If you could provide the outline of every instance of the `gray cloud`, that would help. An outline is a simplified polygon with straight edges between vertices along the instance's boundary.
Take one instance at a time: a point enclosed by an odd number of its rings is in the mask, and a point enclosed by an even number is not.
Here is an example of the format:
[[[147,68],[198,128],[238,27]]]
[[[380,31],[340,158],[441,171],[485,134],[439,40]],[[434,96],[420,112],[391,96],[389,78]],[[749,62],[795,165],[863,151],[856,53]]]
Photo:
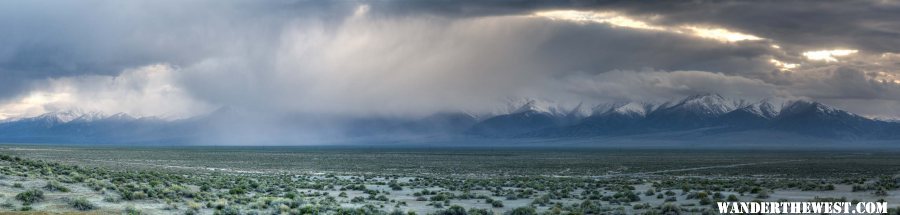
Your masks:
[[[841,47],[852,48],[874,52],[900,52],[900,41],[896,40],[900,33],[900,23],[893,20],[900,20],[900,4],[889,1],[843,1],[821,2],[790,0],[788,1],[727,1],[719,3],[677,2],[675,1],[651,6],[631,4],[615,6],[617,8],[641,14],[662,14],[668,22],[710,23],[755,33],[798,48],[823,47]]]
[[[760,80],[726,74],[697,71],[676,71],[672,72],[660,71],[613,71],[594,75],[573,75],[565,78],[566,84],[564,84],[568,91],[576,92],[580,95],[597,97],[598,100],[606,100],[647,101],[662,102],[687,95],[691,95],[715,92],[730,97],[754,100],[769,98],[780,94],[777,86]]]
[[[507,97],[535,97],[569,103],[621,100],[667,100],[698,93],[714,93],[749,98],[775,97],[825,100],[871,115],[900,115],[900,110],[887,108],[880,112],[867,107],[866,103],[887,105],[900,96],[896,81],[898,44],[899,4],[871,1],[822,2],[800,1],[709,2],[559,1],[432,1],[316,2],[300,1],[252,2],[207,1],[98,1],[80,2],[0,1],[0,28],[9,33],[0,35],[0,113],[12,116],[24,110],[47,110],[69,106],[146,114],[179,115],[203,111],[216,106],[234,106],[257,111],[298,113],[418,115],[455,110],[487,111],[501,105]],[[613,11],[658,26],[702,25],[722,28],[759,36],[764,40],[726,43],[685,34],[628,28],[600,23],[582,23],[531,16],[534,12],[548,10]],[[122,101],[137,104],[167,103],[167,96],[159,96],[144,83],[118,82],[108,80],[134,80],[134,70],[160,64],[170,68],[171,75],[158,84],[177,91],[171,106],[145,109],[112,102],[117,95],[136,98]],[[857,54],[840,57],[838,63],[806,60],[801,52],[839,48],[860,50]],[[72,94],[78,102],[26,102],[35,93]],[[110,103],[101,107],[87,105],[96,94]],[[800,65],[792,69],[778,69],[772,59]]]

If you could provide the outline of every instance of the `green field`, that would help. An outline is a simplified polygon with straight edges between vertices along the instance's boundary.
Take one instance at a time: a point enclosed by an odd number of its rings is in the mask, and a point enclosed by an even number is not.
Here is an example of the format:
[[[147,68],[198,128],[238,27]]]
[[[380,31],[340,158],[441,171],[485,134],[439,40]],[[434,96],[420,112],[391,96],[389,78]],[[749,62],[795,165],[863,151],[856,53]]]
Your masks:
[[[513,148],[333,147],[104,147],[25,145],[1,145],[0,149],[2,177],[0,181],[0,210],[12,211],[31,210],[55,212],[84,211],[102,214],[132,212],[152,214],[460,214],[583,214],[649,214],[682,213],[713,214],[715,201],[778,201],[782,200],[799,201],[838,199],[866,201],[888,201],[893,208],[900,199],[900,152],[850,151],[737,151],[715,150],[656,150]],[[43,192],[43,200],[28,202],[17,196],[30,190]],[[94,206],[86,209],[77,206],[84,203]]]

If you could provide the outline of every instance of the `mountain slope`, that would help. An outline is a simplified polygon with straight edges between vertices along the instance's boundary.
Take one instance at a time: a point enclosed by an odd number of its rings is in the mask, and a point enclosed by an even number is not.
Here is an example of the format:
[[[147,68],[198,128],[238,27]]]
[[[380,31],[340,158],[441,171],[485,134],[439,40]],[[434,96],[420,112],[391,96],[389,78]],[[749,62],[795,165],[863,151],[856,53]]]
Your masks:
[[[721,96],[716,94],[707,94],[688,97],[671,106],[659,109],[648,114],[642,125],[649,130],[666,130],[677,129],[681,130],[712,126],[717,125],[718,117],[728,113],[735,109],[735,102],[728,100]]]
[[[639,129],[640,123],[646,116],[649,112],[653,111],[656,106],[643,103],[632,102],[621,104],[614,104],[598,110],[592,115],[583,119],[579,122],[573,125],[559,128],[547,129],[530,135],[532,136],[569,137],[582,137],[604,135],[615,135],[633,133],[634,130]]]
[[[123,113],[107,116],[101,113],[93,112],[66,111],[43,114],[39,116],[0,123],[0,140],[14,142],[57,142],[62,143],[85,142],[107,142],[107,140],[120,140],[125,142],[161,138],[157,130],[163,129],[167,124],[164,120],[153,118],[135,118]]]
[[[747,104],[739,106],[734,110],[720,116],[717,123],[720,125],[726,126],[732,129],[739,128],[743,129],[752,128],[761,128],[767,126],[773,119],[777,117],[778,113],[772,104],[765,100],[755,103]]]
[[[465,132],[468,134],[489,137],[507,137],[557,126],[561,123],[561,119],[549,113],[532,110],[525,110],[525,111],[503,115],[492,117],[474,125]]]
[[[867,118],[816,102],[804,101],[795,101],[786,106],[778,116],[775,121],[772,129],[791,131],[803,134],[833,138],[858,139],[878,138],[886,136],[885,131],[891,127],[893,123],[878,121]]]
[[[157,143],[170,144],[191,143],[214,144],[244,144],[265,143],[292,144],[302,141],[313,143],[325,140],[353,139],[363,143],[372,140],[447,138],[570,139],[604,138],[621,140],[629,138],[653,137],[657,140],[724,140],[728,138],[749,137],[753,134],[777,133],[782,136],[796,135],[813,139],[900,141],[900,122],[871,119],[820,103],[809,101],[797,101],[785,103],[780,110],[767,100],[751,103],[727,99],[716,94],[703,94],[660,104],[634,102],[599,105],[589,111],[582,105],[567,109],[551,104],[528,101],[504,114],[482,117],[462,112],[445,112],[419,118],[389,117],[340,117],[309,115],[276,116],[250,113],[224,108],[209,114],[181,120],[164,120],[150,117],[138,118],[123,114],[108,115],[96,112],[70,111],[48,113],[37,116],[0,122],[0,142],[105,143]]]

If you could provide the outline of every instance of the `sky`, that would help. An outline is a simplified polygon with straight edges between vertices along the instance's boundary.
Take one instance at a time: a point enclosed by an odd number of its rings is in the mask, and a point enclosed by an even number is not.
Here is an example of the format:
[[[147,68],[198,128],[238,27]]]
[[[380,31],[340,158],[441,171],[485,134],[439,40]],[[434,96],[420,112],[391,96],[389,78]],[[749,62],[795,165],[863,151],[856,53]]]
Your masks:
[[[298,113],[359,116],[386,115],[419,116],[448,111],[487,112],[502,106],[512,98],[535,98],[565,104],[672,100],[696,94],[717,93],[727,97],[754,100],[767,98],[815,100],[867,116],[900,118],[900,1],[581,1],[541,1],[519,0],[487,1],[450,0],[418,1],[393,0],[375,1],[222,1],[218,0],[158,1],[77,1],[13,0],[0,3],[0,120],[74,109],[170,118],[182,118],[207,113],[223,106],[264,113]]]

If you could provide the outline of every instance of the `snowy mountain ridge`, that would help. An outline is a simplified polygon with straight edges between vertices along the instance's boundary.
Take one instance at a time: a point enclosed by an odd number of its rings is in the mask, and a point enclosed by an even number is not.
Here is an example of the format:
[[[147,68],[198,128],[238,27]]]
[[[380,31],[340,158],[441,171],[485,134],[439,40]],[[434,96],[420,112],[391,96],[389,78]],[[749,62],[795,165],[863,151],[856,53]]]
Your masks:
[[[284,117],[253,114],[226,107],[204,115],[178,120],[168,120],[152,117],[136,117],[123,113],[108,115],[103,113],[74,110],[55,112],[0,122],[0,141],[30,142],[35,141],[65,142],[70,141],[127,142],[136,137],[142,141],[161,140],[207,139],[205,135],[237,134],[244,135],[255,135],[277,131],[267,137],[299,132],[327,134],[338,137],[352,137],[359,140],[373,135],[380,138],[409,137],[431,138],[445,136],[501,138],[576,138],[610,136],[645,135],[702,131],[696,136],[725,134],[731,132],[758,131],[775,131],[824,138],[861,140],[865,139],[888,140],[900,140],[900,122],[872,119],[817,102],[803,100],[791,101],[776,105],[767,100],[752,102],[733,100],[714,94],[703,94],[663,103],[635,102],[620,102],[596,105],[579,104],[568,106],[543,100],[527,99],[509,103],[506,111],[482,115],[462,111],[436,113],[430,116],[414,118],[380,117],[345,118],[332,118],[309,115],[297,115]]]

